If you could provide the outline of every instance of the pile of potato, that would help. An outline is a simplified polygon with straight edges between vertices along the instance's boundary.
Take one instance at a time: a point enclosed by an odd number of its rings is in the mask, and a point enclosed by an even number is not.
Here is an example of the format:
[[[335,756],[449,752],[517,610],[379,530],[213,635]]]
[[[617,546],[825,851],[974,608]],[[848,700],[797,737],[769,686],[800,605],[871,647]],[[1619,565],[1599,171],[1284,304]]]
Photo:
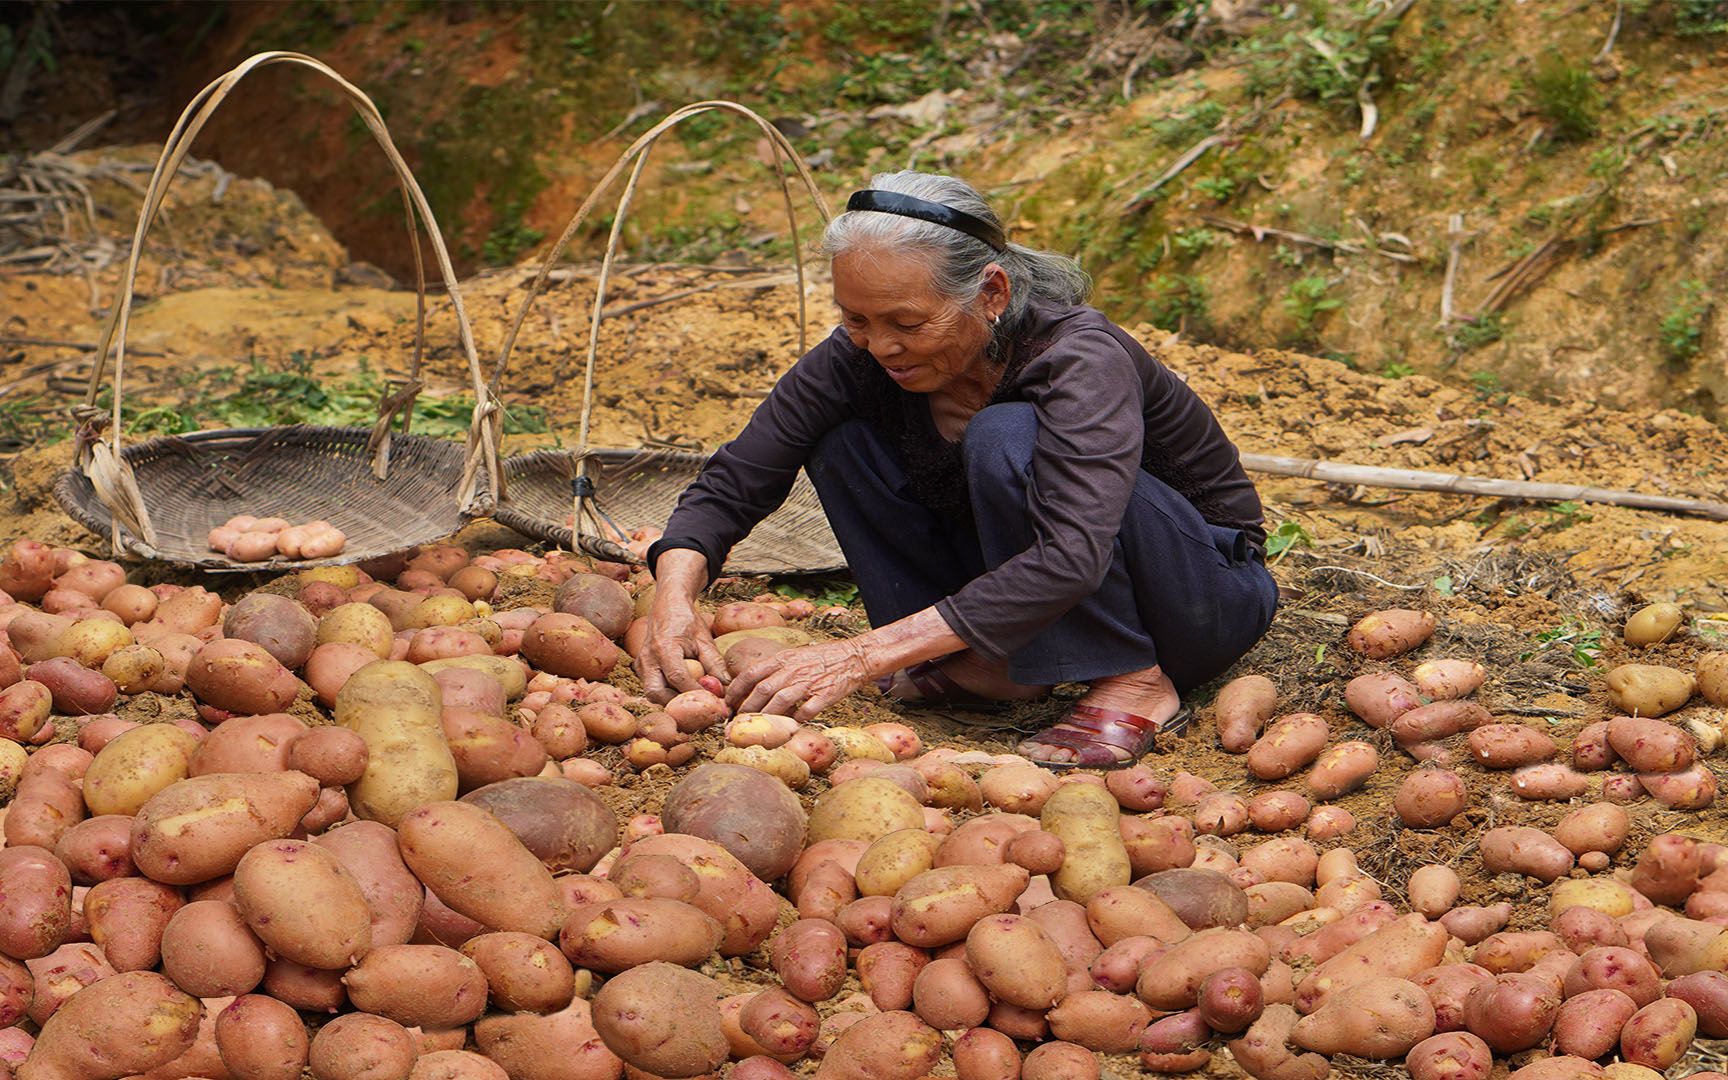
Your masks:
[[[910,725],[802,726],[783,717],[729,714],[715,682],[657,707],[607,680],[640,643],[652,585],[626,568],[563,555],[432,547],[393,561],[310,571],[229,604],[206,589],[129,584],[118,565],[20,540],[0,563],[0,793],[7,793],[0,860],[0,1080],[298,1080],[542,1080],[714,1077],[922,1080],[947,1062],[961,1080],[1090,1080],[1132,1061],[1151,1074],[1196,1072],[1223,1054],[1259,1080],[1321,1080],[1338,1054],[1402,1063],[1415,1080],[1470,1080],[1510,1061],[1519,1078],[1660,1075],[1699,1037],[1728,1038],[1728,849],[1671,832],[1628,851],[1638,802],[1684,812],[1712,805],[1711,734],[1658,719],[1696,693],[1728,701],[1728,656],[1706,655],[1695,673],[1628,664],[1606,678],[1620,715],[1583,728],[1565,745],[1536,727],[1497,719],[1470,698],[1488,673],[1442,656],[1396,670],[1436,629],[1431,613],[1377,611],[1347,636],[1366,671],[1342,689],[1351,719],[1280,711],[1273,683],[1252,675],[1225,686],[1213,708],[1218,744],[1244,761],[1243,783],[1219,785],[1185,772],[1052,773],[1013,756],[926,747]],[[1553,830],[1502,824],[1480,836],[1480,862],[1519,902],[1467,903],[1458,865],[1423,865],[1396,889],[1363,872],[1349,845],[1363,834],[1341,800],[1389,767],[1401,776],[1391,812],[1409,829],[1442,829],[1485,800],[1564,800],[1574,804]],[[810,603],[767,596],[712,612],[716,641],[733,671],[805,640]],[[621,820],[595,790],[615,781],[596,747],[617,746],[626,767],[677,777],[658,814]],[[141,694],[187,699],[199,717],[140,723],[149,711]],[[1629,623],[1627,641],[1659,642],[1677,631],[1660,611]],[[1476,766],[1505,771],[1503,786],[1471,792]],[[556,588],[549,606],[507,605],[529,590]]]
[[[210,549],[240,562],[259,562],[280,555],[289,560],[319,560],[333,558],[345,549],[347,536],[328,521],[318,520],[296,525],[281,517],[258,518],[252,515],[236,515],[209,532],[207,542]]]

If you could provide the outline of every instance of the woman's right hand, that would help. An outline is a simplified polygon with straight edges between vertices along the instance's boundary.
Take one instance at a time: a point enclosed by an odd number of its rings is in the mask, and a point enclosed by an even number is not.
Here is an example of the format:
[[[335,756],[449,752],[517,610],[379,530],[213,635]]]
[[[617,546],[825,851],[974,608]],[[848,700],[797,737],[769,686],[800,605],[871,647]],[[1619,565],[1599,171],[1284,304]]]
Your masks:
[[[678,693],[701,688],[696,677],[691,674],[685,660],[696,659],[707,673],[726,683],[728,672],[708,628],[697,609],[696,598],[706,583],[707,569],[706,558],[699,552],[686,549],[673,549],[662,553],[655,569],[656,582],[654,599],[649,612],[646,640],[635,667],[643,683],[645,697],[662,705]]]

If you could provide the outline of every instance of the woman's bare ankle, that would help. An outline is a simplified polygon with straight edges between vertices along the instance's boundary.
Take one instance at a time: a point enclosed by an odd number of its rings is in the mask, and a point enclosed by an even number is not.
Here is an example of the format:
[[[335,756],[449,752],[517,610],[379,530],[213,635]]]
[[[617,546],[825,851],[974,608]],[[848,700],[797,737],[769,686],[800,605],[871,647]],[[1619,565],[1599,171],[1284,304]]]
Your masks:
[[[1180,697],[1174,685],[1158,666],[1138,671],[1092,680],[1087,693],[1081,697],[1080,704],[1142,716],[1160,725],[1174,716],[1181,707]]]

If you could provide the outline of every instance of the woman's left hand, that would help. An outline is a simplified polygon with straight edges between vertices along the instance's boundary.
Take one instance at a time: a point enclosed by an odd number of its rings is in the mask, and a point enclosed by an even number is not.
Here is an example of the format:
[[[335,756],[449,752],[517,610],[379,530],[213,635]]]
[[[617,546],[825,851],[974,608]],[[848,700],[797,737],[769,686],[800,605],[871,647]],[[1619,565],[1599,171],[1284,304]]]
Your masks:
[[[819,713],[861,687],[870,679],[865,650],[856,638],[788,649],[750,666],[733,679],[727,691],[727,702],[735,712],[760,712],[792,716],[802,722],[811,722]]]

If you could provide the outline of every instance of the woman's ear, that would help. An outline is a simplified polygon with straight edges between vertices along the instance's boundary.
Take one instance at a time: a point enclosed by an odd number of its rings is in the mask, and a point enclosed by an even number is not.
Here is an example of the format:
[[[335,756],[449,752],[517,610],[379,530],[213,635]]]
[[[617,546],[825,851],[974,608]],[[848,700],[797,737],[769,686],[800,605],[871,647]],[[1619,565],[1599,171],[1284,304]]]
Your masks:
[[[993,322],[1005,312],[1008,306],[1011,294],[1011,283],[1006,271],[999,263],[992,262],[983,271],[984,280],[979,295],[979,301],[987,318]]]

